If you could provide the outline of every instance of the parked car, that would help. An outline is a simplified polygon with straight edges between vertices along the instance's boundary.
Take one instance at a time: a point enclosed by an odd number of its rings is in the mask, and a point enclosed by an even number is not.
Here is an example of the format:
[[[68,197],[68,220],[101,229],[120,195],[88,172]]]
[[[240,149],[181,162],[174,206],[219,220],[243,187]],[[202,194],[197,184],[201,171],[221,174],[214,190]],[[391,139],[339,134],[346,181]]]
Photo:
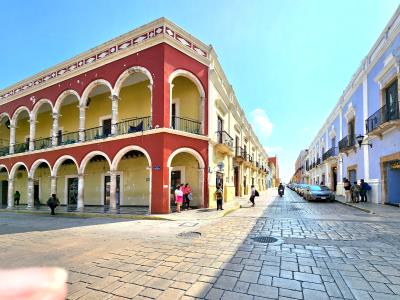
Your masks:
[[[334,201],[335,199],[335,195],[329,188],[325,186],[315,185],[310,185],[309,187],[305,189],[304,194],[304,198],[309,201],[316,200],[323,200]]]
[[[298,193],[300,196],[304,196],[304,194],[305,190],[310,186],[307,184],[300,184],[298,188]]]

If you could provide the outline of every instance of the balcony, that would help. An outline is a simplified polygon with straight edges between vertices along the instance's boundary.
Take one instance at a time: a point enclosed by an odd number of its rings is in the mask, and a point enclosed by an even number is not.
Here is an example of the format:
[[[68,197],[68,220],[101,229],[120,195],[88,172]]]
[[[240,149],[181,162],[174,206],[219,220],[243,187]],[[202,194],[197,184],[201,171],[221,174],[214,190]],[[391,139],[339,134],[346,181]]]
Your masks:
[[[316,165],[317,166],[321,164],[321,158],[317,158]]]
[[[64,145],[73,144],[79,142],[79,132],[77,131],[75,132],[65,133],[58,137],[57,141],[57,145],[62,146],[60,145]]]
[[[346,153],[346,154],[352,150],[356,149],[355,148],[355,135],[345,136],[340,142],[339,140],[339,152],[342,153]]]
[[[138,118],[134,118],[122,121],[123,122],[117,123],[117,133],[120,135],[132,133],[140,132],[152,129],[152,119],[149,115],[148,117]]]
[[[1,147],[0,150],[0,156],[5,156],[9,154],[9,147]]]
[[[337,147],[333,147],[328,150],[328,151],[324,153],[322,157],[323,161],[330,160],[336,159],[335,158],[338,154],[338,149]]]
[[[85,141],[90,141],[99,139],[103,139],[108,137],[111,136],[111,128],[107,129],[103,128],[103,126],[98,126],[100,127],[96,127],[87,129],[84,130]]]
[[[231,154],[233,151],[233,138],[225,131],[217,131],[216,134],[217,143],[215,146],[215,150],[223,154]]]
[[[194,134],[201,134],[201,122],[194,120],[173,116],[172,119],[172,128],[176,130],[182,131]]]
[[[391,128],[400,126],[400,102],[396,105],[392,105],[390,108],[386,105],[383,106],[366,120],[366,131],[369,136],[375,136],[382,137],[383,132],[384,132]]]
[[[52,138],[50,137],[46,137],[48,138],[43,138],[35,140],[34,141],[34,150],[39,150],[49,148],[52,146]]]
[[[20,153],[27,152],[29,149],[29,143],[25,142],[26,143],[22,143],[16,144],[14,146],[14,153],[17,154],[15,153]]]
[[[235,157],[236,161],[241,162],[243,162],[246,158],[247,153],[246,152],[242,147],[238,147],[238,145],[235,149]]]

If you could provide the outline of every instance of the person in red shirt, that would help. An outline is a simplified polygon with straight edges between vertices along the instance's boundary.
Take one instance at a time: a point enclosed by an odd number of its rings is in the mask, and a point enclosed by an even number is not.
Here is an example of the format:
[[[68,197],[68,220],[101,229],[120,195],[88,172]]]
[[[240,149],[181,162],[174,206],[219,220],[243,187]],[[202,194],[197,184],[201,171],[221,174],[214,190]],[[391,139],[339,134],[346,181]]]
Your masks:
[[[184,203],[184,208],[185,206],[187,211],[188,210],[190,209],[190,202],[192,199],[192,189],[189,184],[190,183],[186,183],[184,187],[183,186]]]

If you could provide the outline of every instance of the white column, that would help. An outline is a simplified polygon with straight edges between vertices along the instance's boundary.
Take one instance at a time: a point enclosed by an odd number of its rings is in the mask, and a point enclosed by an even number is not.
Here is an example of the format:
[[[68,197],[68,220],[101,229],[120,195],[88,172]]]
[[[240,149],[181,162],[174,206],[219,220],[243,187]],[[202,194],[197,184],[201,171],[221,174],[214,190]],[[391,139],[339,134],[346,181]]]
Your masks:
[[[201,96],[200,99],[200,122],[201,124],[200,129],[200,133],[203,134],[205,133],[205,127],[204,129],[205,119],[205,112],[204,114],[205,106],[205,97]]]
[[[82,142],[85,140],[85,132],[84,134],[85,126],[85,118],[86,106],[82,105],[83,106],[79,106],[79,141]]]
[[[110,210],[112,211],[116,211],[117,207],[117,197],[116,193],[117,185],[117,175],[115,171],[111,171],[110,174]]]
[[[172,100],[172,95],[174,84],[170,83],[170,95],[169,99],[170,103],[169,102],[170,110],[170,116],[169,118],[170,128],[172,128],[172,104],[173,98]],[[160,124],[155,124],[158,125]]]
[[[52,133],[52,146],[57,146],[58,142],[58,137],[59,119],[59,114],[57,113],[53,113],[52,116],[53,120]]]
[[[78,197],[77,210],[83,210],[84,206],[84,175],[80,173],[78,175]]]
[[[51,195],[53,194],[57,194],[57,177],[55,176],[51,176]]]
[[[200,195],[199,195],[201,200],[200,207],[204,207],[204,197],[205,199],[204,190],[204,168],[199,168],[198,171],[199,179]],[[209,205],[211,200],[212,199],[209,199]]]
[[[363,81],[363,119],[366,120],[368,119],[368,80],[366,75]],[[363,150],[364,158],[364,178],[365,180],[369,180],[369,149],[370,151],[369,146],[364,146]],[[366,126],[363,126],[364,130],[364,135],[368,134],[367,133],[366,130]]]
[[[16,128],[14,124],[11,124],[10,127],[10,143],[9,150],[10,154],[13,154],[14,153],[15,145],[15,138]]]
[[[36,122],[37,121],[31,118],[29,121],[30,125],[29,143],[29,151],[33,151],[35,147],[34,148],[35,142],[34,144],[35,138]]]
[[[28,192],[27,207],[28,209],[32,209],[34,205],[34,179],[32,177],[28,177]]]
[[[150,92],[150,118],[151,116],[150,124],[148,124],[152,127],[150,128],[154,128],[153,124],[152,123],[152,113],[153,109],[152,111],[153,99],[153,86],[154,85],[150,84],[147,86]]]
[[[14,179],[10,179],[9,177],[8,182],[8,203],[7,208],[11,209],[12,208],[14,207]]]
[[[118,116],[118,103],[119,99],[117,95],[112,95],[110,97],[112,104],[112,111],[111,130],[111,134],[114,135],[118,134],[117,130]]]

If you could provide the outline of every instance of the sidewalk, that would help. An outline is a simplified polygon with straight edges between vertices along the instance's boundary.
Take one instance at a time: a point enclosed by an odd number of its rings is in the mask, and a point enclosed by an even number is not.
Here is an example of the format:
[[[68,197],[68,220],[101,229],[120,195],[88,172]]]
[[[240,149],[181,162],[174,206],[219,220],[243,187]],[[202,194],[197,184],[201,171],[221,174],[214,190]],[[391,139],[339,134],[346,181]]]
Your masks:
[[[364,211],[368,213],[373,214],[384,217],[400,217],[400,208],[395,206],[390,205],[380,204],[368,202],[350,203],[346,203],[345,200],[344,196],[337,195],[336,197],[336,201],[348,206]]]

